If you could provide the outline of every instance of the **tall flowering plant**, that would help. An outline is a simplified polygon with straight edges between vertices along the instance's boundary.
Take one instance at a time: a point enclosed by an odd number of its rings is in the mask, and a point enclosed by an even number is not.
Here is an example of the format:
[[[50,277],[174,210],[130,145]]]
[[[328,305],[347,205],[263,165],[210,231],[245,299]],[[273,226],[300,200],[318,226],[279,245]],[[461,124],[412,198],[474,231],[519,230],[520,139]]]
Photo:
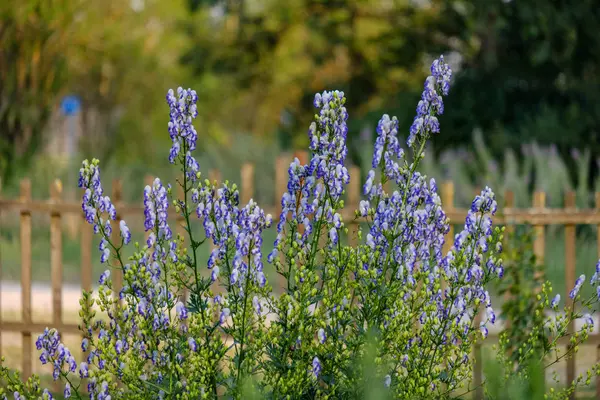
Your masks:
[[[485,338],[496,317],[486,285],[502,276],[502,230],[491,226],[497,203],[489,187],[474,199],[462,231],[457,234],[448,253],[442,250],[449,225],[434,182],[416,171],[429,139],[440,131],[437,116],[444,112],[443,97],[448,94],[452,72],[442,57],[432,63],[407,144],[411,154],[406,155],[398,139],[398,119],[385,115],[380,119],[372,166],[364,186],[364,197],[351,222],[365,222],[369,229],[350,232],[343,215],[345,187],[351,179],[345,166],[348,115],[343,91],[324,92],[315,96],[316,116],[308,131],[312,156],[305,166],[296,159],[290,164],[287,191],[281,198],[282,212],[276,222],[277,236],[272,249],[263,254],[263,233],[274,221],[253,201],[241,206],[236,185],[204,181],[193,154],[198,136],[192,122],[197,115],[197,92],[180,88],[167,94],[170,116],[168,130],[172,144],[167,160],[181,171],[175,189],[158,179],[144,189],[146,243],[131,243],[131,232],[123,220],[117,225],[117,210],[103,190],[98,160],[84,161],[78,185],[83,188],[82,211],[100,238],[100,260],[109,268],[100,276],[98,300],[85,292],[81,304],[84,359],[77,363],[54,329],[47,329],[36,341],[42,363],[52,365],[54,379],[64,382],[64,397],[99,399],[181,399],[244,398],[249,391],[263,398],[288,399],[368,397],[373,385],[389,398],[450,398],[471,390],[471,345]],[[34,376],[25,384],[3,367],[0,372],[2,398],[53,398]],[[282,294],[276,296],[265,276],[265,263],[270,263],[285,282]],[[185,236],[177,235],[169,222],[169,215],[184,221]],[[123,287],[116,293],[110,271],[116,269],[123,271]],[[200,247],[212,245],[207,265],[200,265]],[[125,259],[124,246],[134,246],[134,255]],[[106,318],[95,317],[94,303],[106,314]],[[111,240],[113,229],[120,231],[120,240]],[[391,193],[384,189],[389,181],[395,186]],[[201,235],[193,228],[196,223],[203,227]],[[372,364],[359,362],[372,356]],[[345,242],[357,238],[356,246]]]

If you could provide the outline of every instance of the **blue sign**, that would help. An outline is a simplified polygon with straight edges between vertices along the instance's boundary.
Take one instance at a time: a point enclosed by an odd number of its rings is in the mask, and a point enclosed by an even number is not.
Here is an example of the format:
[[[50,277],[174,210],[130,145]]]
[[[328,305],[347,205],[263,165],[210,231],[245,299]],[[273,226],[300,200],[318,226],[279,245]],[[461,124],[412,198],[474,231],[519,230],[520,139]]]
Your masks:
[[[62,110],[65,115],[70,116],[74,115],[79,111],[80,107],[80,101],[78,97],[73,95],[71,95],[63,98],[61,105]]]

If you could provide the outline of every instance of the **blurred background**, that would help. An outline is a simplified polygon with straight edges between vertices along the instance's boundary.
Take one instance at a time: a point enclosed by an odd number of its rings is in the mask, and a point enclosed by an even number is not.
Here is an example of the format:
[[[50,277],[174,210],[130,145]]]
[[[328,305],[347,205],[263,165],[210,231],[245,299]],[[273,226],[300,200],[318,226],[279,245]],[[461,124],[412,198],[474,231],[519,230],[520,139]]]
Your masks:
[[[441,122],[441,133],[432,140],[422,170],[439,180],[454,181],[457,206],[469,205],[475,190],[489,184],[501,200],[505,190],[513,190],[517,207],[529,207],[534,190],[546,191],[548,207],[562,207],[565,191],[576,190],[578,207],[594,207],[594,191],[599,190],[600,136],[600,8],[595,0],[566,0],[561,2],[502,0],[110,0],[7,0],[0,3],[0,164],[1,196],[16,199],[21,178],[31,179],[33,199],[49,199],[49,186],[57,177],[63,181],[63,199],[75,201],[79,195],[75,184],[81,159],[95,157],[101,159],[106,187],[115,176],[124,179],[123,200],[139,203],[146,174],[172,180],[177,172],[167,162],[170,139],[167,132],[168,112],[165,95],[169,88],[190,87],[198,91],[199,159],[202,171],[219,170],[223,178],[239,182],[241,164],[251,161],[255,166],[255,199],[266,207],[274,204],[275,157],[308,148],[307,128],[314,114],[313,93],[328,89],[344,90],[348,99],[350,163],[362,167],[363,178],[369,167],[377,122],[384,112],[399,117],[402,135],[407,135],[431,60],[443,53],[455,72],[452,87]],[[20,280],[18,217],[4,214],[0,226],[2,280]],[[33,235],[35,280],[49,278],[47,216],[34,217]],[[579,227],[578,269],[595,265],[595,228]],[[64,253],[65,280],[77,282],[78,260],[77,230],[71,226]],[[562,270],[562,246],[547,246],[549,269]],[[562,226],[548,231],[560,239]]]
[[[596,0],[567,0],[555,3],[544,0],[168,0],[7,0],[0,3],[0,169],[2,197],[17,198],[20,178],[31,178],[33,199],[48,199],[50,183],[56,178],[62,179],[65,199],[77,200],[77,172],[82,158],[100,157],[107,187],[114,176],[124,179],[123,200],[139,202],[146,174],[172,179],[177,171],[169,168],[166,93],[169,88],[190,87],[198,91],[199,158],[202,170],[217,169],[223,178],[239,182],[242,162],[255,163],[255,199],[266,206],[274,204],[274,159],[279,154],[308,148],[307,129],[314,113],[313,93],[328,89],[344,90],[348,99],[350,162],[362,168],[363,177],[369,166],[377,121],[384,112],[399,117],[402,135],[408,132],[431,60],[443,53],[454,70],[453,84],[441,122],[442,132],[433,139],[422,169],[436,179],[454,181],[457,206],[468,205],[476,189],[489,184],[502,200],[503,191],[513,190],[517,207],[530,207],[533,190],[545,191],[549,207],[562,207],[565,191],[576,190],[578,207],[592,207],[599,181],[600,143],[600,9]],[[2,215],[0,244],[3,280],[19,280],[18,217]],[[48,234],[45,229],[34,229],[35,280],[48,278],[47,258]],[[595,228],[580,227],[578,265],[593,266],[595,257]],[[65,280],[77,281],[77,244],[64,254],[67,271],[71,262],[75,272],[65,274]],[[547,267],[562,270],[560,253],[555,264]],[[33,221],[47,227],[47,215]],[[547,252],[562,251],[560,246],[547,246]],[[561,237],[561,226],[547,233]],[[70,239],[77,240],[76,230],[71,230]]]
[[[64,200],[78,201],[77,176],[81,159],[93,157],[101,159],[105,188],[116,176],[124,180],[123,200],[140,203],[145,175],[160,176],[171,182],[177,172],[168,165],[168,108],[165,98],[168,88],[189,87],[198,91],[198,159],[203,173],[218,169],[222,177],[239,183],[242,163],[251,161],[255,166],[255,200],[266,207],[274,205],[275,157],[308,148],[307,130],[315,110],[311,102],[316,91],[343,89],[348,100],[350,162],[362,168],[363,178],[370,164],[377,122],[384,112],[399,117],[402,135],[406,138],[431,60],[443,53],[455,72],[441,123],[441,134],[434,137],[421,169],[435,179],[455,182],[455,206],[469,205],[477,187],[492,186],[501,201],[504,190],[514,191],[516,207],[531,207],[533,191],[546,191],[546,206],[562,207],[565,192],[576,191],[578,208],[594,207],[594,193],[600,190],[600,6],[596,0],[259,0],[1,0],[0,5],[0,197],[18,198],[20,179],[31,179],[33,199],[48,200],[50,183],[61,178]],[[11,305],[11,284],[20,280],[19,216],[0,211],[0,262],[3,304]],[[32,266],[34,282],[50,282],[50,240],[48,215],[32,216]],[[564,293],[564,227],[551,225],[546,231],[545,270],[557,293]],[[72,283],[78,296],[80,276],[79,215],[73,220],[64,217],[63,263],[65,283]],[[577,273],[593,271],[597,258],[596,227],[577,226]],[[141,221],[129,223],[138,240],[143,238]],[[94,251],[94,283],[103,269]],[[2,308],[4,319],[19,315],[15,310]],[[76,310],[64,318],[77,319]],[[77,307],[76,299],[63,304]]]

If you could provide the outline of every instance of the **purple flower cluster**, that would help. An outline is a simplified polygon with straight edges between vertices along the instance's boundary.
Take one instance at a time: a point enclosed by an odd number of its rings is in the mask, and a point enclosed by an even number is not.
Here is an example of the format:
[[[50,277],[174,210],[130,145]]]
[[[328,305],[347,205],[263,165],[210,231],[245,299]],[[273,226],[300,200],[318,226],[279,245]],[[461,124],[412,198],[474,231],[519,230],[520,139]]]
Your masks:
[[[42,364],[52,363],[53,367],[53,375],[54,381],[58,379],[62,373],[75,372],[77,368],[77,364],[74,358],[70,352],[60,341],[60,337],[58,333],[55,329],[50,329],[46,328],[42,334],[37,338],[36,345],[37,350],[41,350],[40,360]],[[63,371],[63,366],[67,365],[67,371]]]
[[[230,279],[230,284],[237,284],[243,292],[245,289],[243,283],[246,279],[247,274],[251,274],[250,276],[259,287],[264,287],[266,283],[266,279],[263,269],[262,254],[261,250],[262,242],[262,232],[271,225],[272,219],[270,215],[265,215],[264,211],[252,200],[239,212],[236,223],[232,228],[233,236],[235,240],[235,254],[233,260],[233,267]]]
[[[116,220],[116,210],[111,201],[109,196],[104,196],[100,176],[99,160],[94,159],[90,164],[86,159],[83,163],[80,172],[78,185],[85,190],[82,200],[82,207],[86,221],[94,226],[94,233],[98,233],[102,232],[103,236],[109,237],[112,232],[111,220]],[[131,240],[131,233],[125,221],[120,221],[119,226],[121,236],[124,244],[129,244]],[[101,255],[101,262],[106,263],[110,255],[110,249],[106,240],[102,239],[100,243],[99,248]]]
[[[159,178],[156,178],[151,186],[146,186],[144,190],[144,210],[145,220],[144,225],[146,231],[156,229],[159,239],[171,240],[172,236],[172,232],[167,222],[169,202],[167,195],[167,190],[162,184]]]
[[[439,265],[443,264],[444,260],[442,249],[444,242],[444,235],[448,232],[447,218],[442,208],[435,181],[431,179],[428,183],[423,175],[414,172],[407,185],[402,185],[400,191],[396,191],[389,197],[381,198],[376,206],[370,230],[366,238],[369,254],[368,261],[364,265],[365,270],[372,266],[382,266],[392,262],[399,267],[395,272],[396,278],[411,286],[415,285],[414,275],[418,270],[433,271]],[[362,201],[360,213],[365,217],[370,205],[367,201]],[[382,273],[381,267],[378,267],[378,273]]]
[[[186,157],[190,156],[187,151],[193,151],[196,147],[197,133],[191,121],[198,116],[198,112],[196,104],[198,98],[196,91],[179,87],[176,96],[172,89],[169,90],[166,99],[170,109],[170,120],[168,124],[168,129],[172,142],[169,158],[169,163],[174,163],[183,147],[186,149]]]
[[[333,226],[328,232],[331,245],[338,242],[338,231],[343,227],[340,215],[336,213],[334,208],[341,197],[345,185],[349,184],[349,174],[344,162],[347,154],[347,150],[345,142],[348,129],[346,122],[348,115],[344,105],[346,100],[343,92],[337,91],[330,92],[326,91],[315,96],[314,105],[321,110],[317,116],[317,121],[312,123],[309,129],[310,148],[314,153],[308,165],[301,165],[297,158],[291,163],[288,172],[289,178],[286,192],[281,199],[282,211],[277,227],[278,235],[274,245],[274,250],[268,255],[269,263],[273,261],[278,252],[277,248],[284,237],[284,226],[289,216],[305,229],[302,234],[296,232],[295,240],[303,250],[309,250],[305,245],[308,238],[313,232],[313,222],[323,217],[328,224]]]
[[[409,147],[412,147],[416,140],[426,139],[430,133],[439,133],[439,123],[436,115],[443,115],[444,108],[442,95],[447,95],[449,90],[449,85],[452,74],[450,67],[445,63],[443,55],[432,63],[431,70],[431,75],[426,79],[421,99],[418,104],[417,109],[417,114],[410,129],[410,134],[407,143]]]

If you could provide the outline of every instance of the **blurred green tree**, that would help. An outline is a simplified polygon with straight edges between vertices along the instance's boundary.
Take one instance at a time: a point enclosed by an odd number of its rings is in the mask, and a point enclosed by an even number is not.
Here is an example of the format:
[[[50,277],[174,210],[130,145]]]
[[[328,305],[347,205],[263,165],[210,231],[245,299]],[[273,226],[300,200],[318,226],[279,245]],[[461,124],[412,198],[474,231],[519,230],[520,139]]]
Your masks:
[[[600,8],[597,0],[531,1],[505,0],[444,0],[438,2],[445,17],[446,32],[460,38],[463,61],[449,99],[453,104],[441,121],[449,135],[444,135],[437,141],[443,147],[469,142],[474,128],[480,127],[485,133],[496,157],[507,147],[516,147],[534,140],[543,145],[554,143],[563,154],[568,154],[572,148],[590,148],[596,152],[600,151],[600,37],[597,33],[600,28]]]
[[[162,114],[156,112],[158,106],[165,110],[163,99],[167,89],[184,78],[176,59],[183,44],[173,25],[188,13],[182,1],[137,0],[133,1],[108,0],[101,2],[86,0],[21,0],[4,2],[0,6],[0,97],[0,175],[6,182],[20,166],[24,168],[48,138],[48,120],[64,95],[70,93],[78,95],[82,101],[82,118],[84,137],[80,150],[86,155],[92,150],[106,159],[111,155],[151,159],[153,152],[141,139],[157,130],[167,111]]]
[[[355,123],[349,127],[351,135],[358,135],[366,120],[370,123],[379,118],[381,110],[398,110],[403,102],[397,98],[397,93],[409,93],[412,101],[427,70],[428,52],[435,53],[446,47],[446,38],[431,34],[430,28],[440,23],[436,7],[424,7],[410,0],[385,1],[381,0],[292,0],[288,1],[212,0],[189,0],[189,6],[195,15],[185,26],[192,43],[181,61],[193,68],[202,88],[200,111],[210,116],[209,126],[216,129],[269,135],[279,129],[284,147],[305,146],[307,139],[305,133],[313,113],[312,98],[315,92],[327,89],[345,90],[349,102],[347,107]],[[357,141],[350,141],[351,151],[357,159]],[[412,104],[405,115],[412,120],[414,110]],[[375,110],[379,113],[376,117],[370,113]]]

